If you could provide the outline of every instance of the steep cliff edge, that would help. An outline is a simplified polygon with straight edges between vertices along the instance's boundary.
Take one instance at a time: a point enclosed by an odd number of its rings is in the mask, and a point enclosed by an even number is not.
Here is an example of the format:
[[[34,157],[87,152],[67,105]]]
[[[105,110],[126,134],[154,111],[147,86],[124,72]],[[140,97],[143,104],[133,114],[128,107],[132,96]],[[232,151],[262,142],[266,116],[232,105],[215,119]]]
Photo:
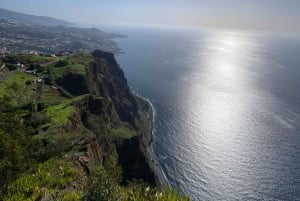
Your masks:
[[[131,93],[123,72],[117,63],[113,54],[97,50],[92,54],[93,60],[88,64],[85,75],[72,72],[68,72],[63,76],[54,80],[58,85],[73,95],[79,96],[85,94],[89,94],[75,103],[76,107],[80,112],[80,121],[86,128],[94,133],[98,139],[106,135],[111,142],[107,142],[107,144],[112,144],[116,149],[118,156],[118,164],[121,165],[123,173],[123,183],[135,179],[142,179],[152,185],[156,185],[158,181],[150,164],[152,162],[147,160],[145,154],[151,138],[151,131],[152,117],[150,105],[142,99]],[[104,155],[113,151],[106,145],[101,143],[100,147],[105,147]]]
[[[134,198],[148,200],[169,200],[167,196],[175,196],[179,201],[183,198],[176,191],[157,189],[160,183],[152,160],[147,148],[151,142],[152,107],[148,102],[132,93],[129,88],[123,72],[117,63],[113,54],[97,50],[92,55],[84,54],[75,54],[58,58],[53,58],[46,55],[15,55],[3,60],[12,64],[21,63],[28,67],[26,74],[21,68],[7,74],[0,82],[0,190],[2,200],[75,200],[130,200]]]

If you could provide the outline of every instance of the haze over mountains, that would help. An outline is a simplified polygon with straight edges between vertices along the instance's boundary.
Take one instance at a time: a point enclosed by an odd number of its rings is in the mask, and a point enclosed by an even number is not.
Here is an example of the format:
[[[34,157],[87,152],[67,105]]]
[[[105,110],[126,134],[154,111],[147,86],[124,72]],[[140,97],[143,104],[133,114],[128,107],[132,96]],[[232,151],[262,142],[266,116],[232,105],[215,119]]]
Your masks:
[[[101,49],[108,52],[117,53],[119,49],[115,42],[111,39],[122,36],[118,34],[107,33],[94,28],[84,28],[72,27],[71,23],[61,20],[48,17],[30,15],[11,11],[4,9],[0,9],[0,32],[1,36],[0,43],[0,53],[1,55],[19,52],[26,53],[42,53],[53,54],[59,52],[91,52],[97,49]]]
[[[11,20],[21,23],[28,24],[32,24],[48,26],[56,26],[61,25],[68,26],[72,25],[72,24],[66,21],[53,18],[49,17],[42,16],[38,16],[20,13],[12,11],[5,9],[0,8],[0,19],[4,19]]]

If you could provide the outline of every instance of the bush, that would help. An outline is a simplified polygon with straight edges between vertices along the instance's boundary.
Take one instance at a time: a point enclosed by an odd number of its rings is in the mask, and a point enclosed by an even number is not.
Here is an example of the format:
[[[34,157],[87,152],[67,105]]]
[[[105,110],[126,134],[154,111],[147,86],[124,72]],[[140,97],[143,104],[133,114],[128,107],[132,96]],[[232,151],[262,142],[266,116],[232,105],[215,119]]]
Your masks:
[[[67,149],[69,149],[72,144],[72,135],[65,133],[55,134],[56,131],[54,130],[49,131],[54,133],[52,134],[54,135],[48,135],[44,133],[40,139],[40,142],[43,146],[44,147],[40,149],[40,153],[38,157],[38,160],[39,162],[47,160],[53,157],[57,157],[62,155]]]
[[[83,201],[189,201],[189,198],[181,195],[180,193],[173,189],[168,188],[159,190],[159,189],[151,187],[147,184],[140,180],[135,180],[127,186],[121,187],[118,182],[115,181],[110,173],[101,166],[94,169],[89,178],[87,188],[83,196]]]
[[[69,199],[60,199],[63,200],[75,200],[79,200],[80,196],[80,193],[74,192],[64,192],[63,189],[72,181],[76,178],[76,170],[70,166],[71,164],[53,159],[51,159],[44,163],[39,165],[37,171],[32,174],[28,174],[21,177],[9,185],[7,192],[3,197],[3,201],[12,201],[35,200],[41,200],[42,196],[49,195],[54,198],[67,198]],[[54,200],[60,200],[56,199]]]
[[[30,125],[34,128],[40,127],[39,126],[48,123],[46,122],[50,122],[50,118],[43,112],[39,112],[41,113],[33,113],[30,118]]]
[[[68,65],[68,61],[66,60],[59,60],[55,65],[55,67],[63,67]]]
[[[116,201],[121,200],[121,196],[119,187],[117,183],[108,175],[105,169],[101,166],[94,168],[88,180],[87,187],[87,188],[83,196],[83,201]]]
[[[30,135],[30,131],[24,127],[21,123],[20,119],[13,114],[0,114],[0,194],[3,189],[12,181],[17,178],[20,174],[28,170],[28,168],[34,165],[34,161],[32,159],[31,153],[30,149],[34,141]]]
[[[29,80],[28,80],[24,83],[27,85],[31,85],[32,82]]]
[[[122,201],[189,201],[188,197],[183,196],[175,190],[173,189],[168,188],[160,190],[151,187],[147,185],[141,181],[135,181],[132,183],[127,187],[122,195],[123,197]]]

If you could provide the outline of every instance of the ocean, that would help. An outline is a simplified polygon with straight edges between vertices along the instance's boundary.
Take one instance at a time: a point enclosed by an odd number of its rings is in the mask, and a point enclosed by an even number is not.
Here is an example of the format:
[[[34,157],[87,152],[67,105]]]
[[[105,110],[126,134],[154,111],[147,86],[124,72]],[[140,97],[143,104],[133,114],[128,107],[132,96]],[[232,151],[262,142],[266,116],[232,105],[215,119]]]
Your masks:
[[[123,26],[99,27],[104,30],[124,34],[128,37],[116,40],[123,52],[117,59],[126,76],[130,86],[138,93],[151,101],[155,110],[155,115],[152,147],[161,168],[165,174],[169,184],[194,200],[300,200],[300,38],[295,34],[256,31],[215,30],[185,27],[139,26]]]

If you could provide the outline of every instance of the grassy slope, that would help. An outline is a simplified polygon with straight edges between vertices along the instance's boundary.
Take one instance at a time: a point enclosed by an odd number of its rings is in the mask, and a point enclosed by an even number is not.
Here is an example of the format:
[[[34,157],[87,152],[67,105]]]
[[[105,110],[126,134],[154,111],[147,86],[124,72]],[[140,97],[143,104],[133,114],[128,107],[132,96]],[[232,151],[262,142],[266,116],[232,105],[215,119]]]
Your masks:
[[[72,105],[70,100],[66,101],[65,101],[60,104],[49,107],[45,110],[47,114],[55,123],[59,124],[64,125],[67,123],[68,119],[74,112],[75,111],[75,107]]]
[[[14,72],[6,79],[1,82],[0,89],[0,96],[2,96],[8,93],[13,93],[17,90],[15,89],[28,89],[25,85],[26,80],[27,81],[30,81],[34,78],[32,77],[34,76],[30,75],[20,72]]]
[[[50,65],[49,67],[50,73],[55,78],[63,77],[66,74],[71,72],[76,74],[85,75],[86,73],[86,68],[92,60],[93,59],[92,56],[83,54],[75,54],[77,55],[72,55],[66,58],[62,59],[62,60],[66,62],[66,64],[62,66],[57,67],[55,63]]]
[[[73,201],[80,200],[81,194],[79,191],[71,192],[65,190],[65,186],[71,182],[76,179],[76,169],[71,165],[73,164],[54,158],[56,159],[51,159],[39,165],[36,172],[32,174],[27,174],[19,178],[9,186],[8,192],[6,196],[4,197],[4,201],[25,201],[38,200],[42,197],[55,197],[56,200],[62,200]],[[59,191],[57,190],[62,191],[58,194],[54,192]]]

